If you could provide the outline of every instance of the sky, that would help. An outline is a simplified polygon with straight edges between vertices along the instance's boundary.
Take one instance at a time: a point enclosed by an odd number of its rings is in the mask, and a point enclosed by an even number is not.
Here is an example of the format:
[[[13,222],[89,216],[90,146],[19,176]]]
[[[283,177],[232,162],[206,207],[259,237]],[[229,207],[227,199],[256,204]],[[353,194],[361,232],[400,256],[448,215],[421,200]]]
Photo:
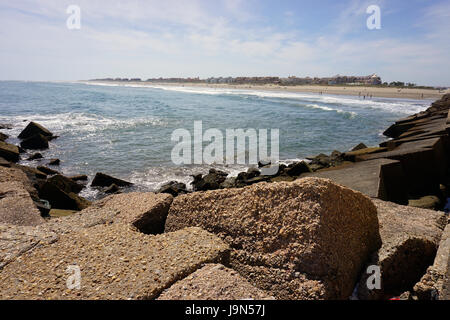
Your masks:
[[[112,77],[138,77],[142,79],[164,77],[271,76],[323,77],[337,75],[366,75],[377,73],[385,81],[398,81],[411,82],[421,85],[450,86],[450,0],[276,0],[105,0],[0,0],[0,80],[33,80],[38,81],[79,80]],[[366,21],[371,15],[365,11],[371,4],[380,7],[381,28],[369,30]],[[80,29],[69,29],[66,24],[71,14],[66,11],[71,4],[80,7]]]

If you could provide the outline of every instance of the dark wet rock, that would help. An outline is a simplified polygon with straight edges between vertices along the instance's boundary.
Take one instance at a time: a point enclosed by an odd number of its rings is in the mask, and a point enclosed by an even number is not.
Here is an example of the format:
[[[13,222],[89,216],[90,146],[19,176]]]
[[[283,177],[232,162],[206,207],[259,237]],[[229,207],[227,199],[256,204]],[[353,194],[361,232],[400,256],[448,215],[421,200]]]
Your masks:
[[[133,185],[132,183],[116,178],[113,177],[100,172],[98,173],[97,173],[94,179],[91,184],[91,186],[96,187],[108,187],[112,185],[113,184],[115,184],[120,187],[127,187]]]
[[[60,165],[60,159],[50,159],[49,164],[50,165],[51,165],[55,166]]]
[[[86,175],[77,175],[73,176],[70,176],[69,178],[74,181],[86,181],[88,180],[88,176]]]
[[[41,153],[34,153],[34,154],[30,156],[27,160],[30,161],[36,160],[38,159],[42,159],[43,157]]]
[[[75,182],[69,178],[66,177],[59,174],[57,174],[48,179],[47,182],[54,184],[57,187],[67,193],[73,192],[74,193],[78,194],[84,187],[84,186]]]
[[[9,136],[5,134],[0,132],[0,141],[4,141],[8,139],[9,137]]]
[[[52,175],[59,174],[59,172],[57,171],[44,166],[38,166],[37,169],[42,172],[48,175]]]
[[[109,194],[113,194],[121,192],[120,191],[120,189],[116,184],[112,184],[112,185],[105,189],[104,193]]]
[[[19,134],[18,138],[22,139],[26,139],[36,135],[41,135],[45,137],[52,137],[53,135],[50,131],[39,124],[34,122],[30,122],[24,130]]]
[[[367,148],[367,146],[363,143],[361,143],[359,144],[350,150],[352,151],[356,151]]]
[[[269,160],[260,160],[258,163],[258,168],[260,168],[264,167],[269,166],[271,165],[271,161]]]
[[[21,165],[14,164],[14,167],[23,171],[33,183],[36,183],[37,181],[38,180],[47,178],[47,174],[44,172],[43,172],[37,168],[30,167]]]
[[[224,182],[228,173],[218,170],[214,169],[210,169],[208,174],[204,176],[198,175],[194,176],[194,181],[190,184],[192,184],[195,191],[202,191],[219,189],[221,184]]]
[[[0,142],[0,157],[1,157],[9,161],[16,162],[20,160],[19,150],[17,146],[1,141]]]
[[[157,192],[158,193],[165,193],[170,194],[175,197],[181,194],[186,194],[190,192],[186,189],[186,184],[179,182],[175,181],[171,181],[161,186]]]
[[[42,186],[39,191],[39,198],[46,200],[51,204],[52,208],[60,209],[75,210],[79,211],[87,208],[90,204],[90,202],[83,198],[72,192],[68,193],[64,191],[59,188],[54,184],[50,182],[45,182]]]
[[[49,147],[47,138],[41,134],[36,134],[32,136],[23,140],[20,144],[21,147],[25,149],[33,149],[31,150],[40,149],[46,149]]]
[[[305,161],[300,161],[302,162],[298,162],[290,164],[284,171],[287,175],[292,177],[301,175],[303,173],[312,172],[312,171],[309,166]]]
[[[10,124],[8,124],[0,123],[0,129],[12,129],[13,126]]]

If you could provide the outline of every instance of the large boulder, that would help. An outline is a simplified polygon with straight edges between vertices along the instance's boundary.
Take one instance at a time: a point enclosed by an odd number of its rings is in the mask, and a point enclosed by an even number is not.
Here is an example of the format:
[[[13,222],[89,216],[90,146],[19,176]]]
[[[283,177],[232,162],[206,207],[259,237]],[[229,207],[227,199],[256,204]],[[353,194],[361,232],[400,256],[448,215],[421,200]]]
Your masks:
[[[166,231],[174,231],[189,226],[198,226],[218,235],[232,246],[231,264],[233,268],[250,281],[254,286],[267,291],[278,299],[346,299],[351,295],[359,273],[372,252],[376,251],[381,244],[376,209],[370,199],[360,193],[335,184],[329,180],[314,178],[304,178],[291,183],[261,183],[238,189],[225,189],[178,196],[172,203],[166,223]]]
[[[18,168],[14,168],[0,167],[0,183],[11,182],[20,182],[23,187],[28,192],[32,199],[37,200],[38,198],[38,193],[32,182],[26,174],[26,173]]]
[[[193,189],[196,191],[202,191],[219,189],[221,184],[224,182],[228,174],[228,173],[218,170],[214,169],[210,169],[208,174],[202,177],[201,175],[194,176],[194,180],[191,184],[193,185]]]
[[[380,267],[381,277],[381,289],[368,290],[367,279],[371,274],[364,273],[358,287],[358,295],[360,299],[368,299],[372,300],[395,296],[411,289],[433,262],[445,220],[445,214],[442,212],[399,205],[376,199],[372,199],[378,210],[378,218],[380,225],[380,233],[382,241],[382,246],[378,252],[374,254],[368,264]]]
[[[253,286],[244,278],[235,271],[219,264],[207,264],[207,265],[193,273],[184,279],[177,282],[161,294],[157,300],[275,300],[265,292]]]
[[[79,196],[73,192],[67,192],[61,189],[56,185],[51,182],[46,181],[39,189],[39,198],[46,200],[51,204],[52,208],[72,210],[76,210],[80,211],[86,208],[90,205],[89,201]]]
[[[41,135],[48,138],[53,137],[53,135],[50,131],[39,124],[34,122],[30,122],[23,131],[19,134],[18,138],[22,139],[26,139],[31,137],[35,135]]]
[[[6,182],[0,183],[0,223],[5,224],[10,224],[28,226],[35,226],[44,223],[44,220],[41,216],[39,211],[34,204],[29,194],[21,182],[13,181],[11,182]]]
[[[126,224],[139,231],[146,234],[158,234],[163,232],[169,208],[174,198],[168,194],[161,194],[133,192],[124,194],[111,195],[93,203],[87,208],[75,214],[60,219],[52,220],[46,224],[47,229],[58,234],[63,234],[72,232],[102,224],[112,224],[119,223]]]
[[[24,254],[7,264],[1,272],[0,283],[0,300],[21,299],[52,299],[106,299],[110,300],[141,299],[154,299],[166,288],[194,272],[206,263],[227,263],[230,248],[217,237],[199,228],[189,228],[171,233],[154,236],[137,232],[123,224],[114,224],[110,226],[101,225],[69,234],[60,236],[59,240],[50,245],[46,245]],[[80,277],[80,287],[68,287],[66,283],[77,284],[70,280],[75,278],[78,269]]]
[[[59,174],[59,172],[50,168],[49,168],[45,166],[37,166],[37,170],[38,170],[46,174],[47,175],[52,175]]]
[[[157,192],[158,193],[166,193],[171,195],[175,197],[181,194],[185,194],[190,192],[186,189],[186,184],[179,182],[175,181],[171,181],[167,183],[166,183],[159,188]]]
[[[82,185],[77,183],[69,178],[66,177],[59,174],[53,176],[46,181],[49,183],[51,183],[60,189],[67,193],[73,192],[73,193],[77,194],[81,192],[81,190],[85,187]]]
[[[116,178],[113,177],[100,172],[95,175],[93,182],[92,180],[91,186],[96,187],[108,187],[112,185],[113,184],[115,184],[120,187],[125,187],[130,186],[133,184],[132,183]]]
[[[449,284],[450,275],[450,224],[448,224],[443,232],[437,253],[433,265],[428,268],[426,273],[414,287],[414,292],[419,299],[426,300],[436,299],[437,300],[450,300],[450,282]]]
[[[15,162],[19,161],[20,157],[19,149],[17,146],[7,143],[3,141],[0,141],[0,157],[1,157],[9,161]]]
[[[41,134],[36,134],[23,140],[20,144],[21,147],[25,149],[30,149],[34,150],[39,149],[47,149],[49,146],[47,137],[46,137]]]

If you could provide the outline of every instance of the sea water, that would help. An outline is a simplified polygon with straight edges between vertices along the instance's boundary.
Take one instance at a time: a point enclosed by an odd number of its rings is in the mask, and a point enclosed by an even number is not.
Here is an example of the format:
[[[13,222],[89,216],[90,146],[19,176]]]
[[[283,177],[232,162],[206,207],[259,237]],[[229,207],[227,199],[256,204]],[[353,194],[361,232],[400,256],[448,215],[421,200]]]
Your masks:
[[[60,138],[50,141],[50,149],[41,152],[45,159],[58,158],[62,161],[58,170],[67,175],[86,174],[92,179],[96,172],[103,172],[135,183],[138,189],[155,190],[167,181],[175,180],[187,183],[192,179],[190,175],[207,172],[211,165],[192,165],[176,166],[171,159],[171,152],[176,143],[171,140],[172,131],[182,128],[193,132],[194,121],[202,121],[203,129],[216,128],[225,133],[225,129],[279,129],[279,155],[286,163],[321,153],[329,153],[334,150],[346,151],[361,142],[373,147],[386,139],[381,133],[397,119],[425,110],[432,101],[383,98],[364,99],[357,96],[343,96],[277,91],[207,88],[182,86],[102,85],[95,83],[29,82],[0,82],[0,123],[13,124],[13,129],[2,131],[12,137],[7,141],[16,144],[20,142],[16,137],[29,121],[39,122]],[[246,165],[223,165],[217,163],[214,167],[227,171],[234,175],[246,169]],[[97,190],[88,188],[81,194],[89,198],[96,198]],[[35,166],[45,164],[46,160],[32,162],[24,160],[22,164]]]

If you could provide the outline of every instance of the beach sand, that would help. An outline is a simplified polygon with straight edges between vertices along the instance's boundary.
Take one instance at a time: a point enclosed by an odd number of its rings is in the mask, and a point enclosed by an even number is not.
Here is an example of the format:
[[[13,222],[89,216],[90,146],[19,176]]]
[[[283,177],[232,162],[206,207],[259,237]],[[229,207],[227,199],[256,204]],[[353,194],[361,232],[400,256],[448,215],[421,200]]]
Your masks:
[[[217,84],[195,83],[186,82],[184,83],[146,82],[127,82],[105,81],[90,81],[97,83],[123,85],[159,86],[157,85],[172,86],[197,87],[209,88],[254,90],[277,91],[327,94],[340,95],[366,96],[392,98],[417,99],[440,99],[445,93],[450,93],[450,89],[445,90],[406,88],[393,88],[362,86],[328,86],[310,85],[288,86],[283,86],[271,84],[267,85],[254,85],[244,84],[240,85],[228,84]]]

